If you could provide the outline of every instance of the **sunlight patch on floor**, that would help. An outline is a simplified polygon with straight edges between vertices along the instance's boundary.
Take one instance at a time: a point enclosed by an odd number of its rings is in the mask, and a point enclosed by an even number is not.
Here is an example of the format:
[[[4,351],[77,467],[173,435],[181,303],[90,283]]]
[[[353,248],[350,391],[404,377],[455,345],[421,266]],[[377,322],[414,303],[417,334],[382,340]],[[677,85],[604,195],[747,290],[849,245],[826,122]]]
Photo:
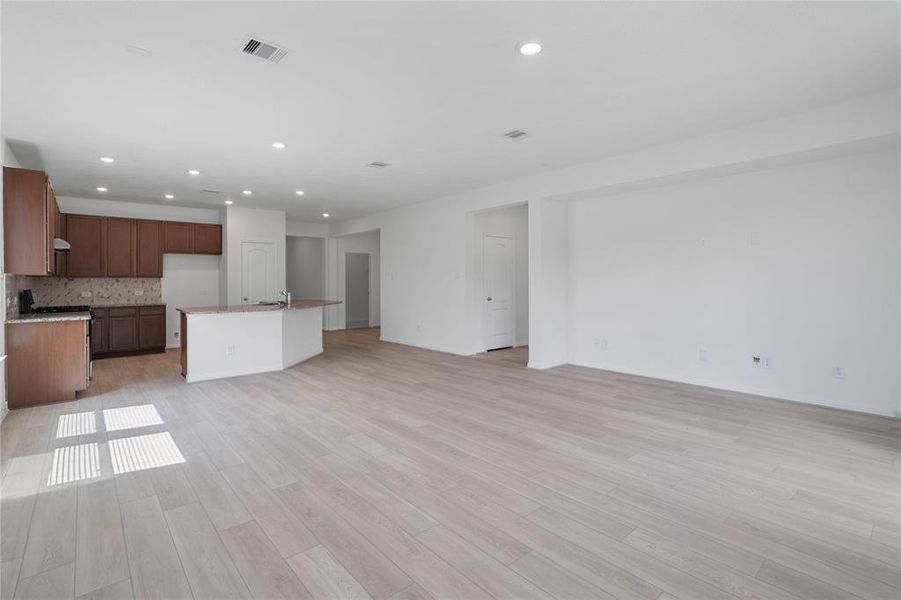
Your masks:
[[[96,433],[96,417],[94,411],[77,413],[65,414],[59,416],[56,437],[58,439]]]
[[[108,440],[114,475],[182,463],[186,462],[169,432],[151,434]]]
[[[47,485],[50,486],[98,477],[101,473],[98,446],[97,442],[92,443],[62,447],[54,450],[51,469],[48,479]]]
[[[112,409],[107,409],[103,411],[103,417],[107,431],[117,431],[127,429],[137,428],[163,424],[163,421],[156,408],[153,404],[147,404],[143,405],[130,406]]]

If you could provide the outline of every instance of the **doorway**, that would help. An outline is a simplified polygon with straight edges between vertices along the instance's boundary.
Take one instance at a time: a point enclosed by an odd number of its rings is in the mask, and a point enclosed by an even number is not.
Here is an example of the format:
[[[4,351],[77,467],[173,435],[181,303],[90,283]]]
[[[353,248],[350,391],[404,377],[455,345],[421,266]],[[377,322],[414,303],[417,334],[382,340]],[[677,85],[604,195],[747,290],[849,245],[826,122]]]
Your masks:
[[[295,299],[322,299],[328,297],[325,290],[326,284],[326,272],[325,239],[321,238],[301,236],[287,236],[286,241],[286,282],[287,288]]]
[[[271,302],[276,300],[276,252],[274,243],[264,242],[242,242],[242,304],[253,304],[261,302]]]
[[[527,362],[529,334],[528,207],[524,203],[502,208],[472,213],[468,240],[473,276],[468,278],[470,294],[473,327],[472,332],[475,352],[481,352],[515,348],[503,353],[513,357],[514,362]],[[499,352],[492,352],[494,359],[499,359]]]
[[[371,257],[370,253],[348,252],[345,255],[345,328],[358,328],[370,326],[370,271]]]

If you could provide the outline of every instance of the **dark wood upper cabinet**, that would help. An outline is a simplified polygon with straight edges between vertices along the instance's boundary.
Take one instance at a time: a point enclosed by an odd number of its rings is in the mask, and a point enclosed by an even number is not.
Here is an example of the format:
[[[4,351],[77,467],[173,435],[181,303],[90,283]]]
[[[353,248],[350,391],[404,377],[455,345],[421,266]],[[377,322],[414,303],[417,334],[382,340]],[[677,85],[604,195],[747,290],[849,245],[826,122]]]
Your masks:
[[[136,277],[163,277],[163,221],[139,220],[136,223]]]
[[[164,253],[174,253],[189,254],[194,253],[194,223],[176,222],[167,221],[164,225]]]
[[[106,275],[112,277],[135,277],[136,249],[136,223],[134,219],[116,218],[107,218],[107,248]]]
[[[39,276],[53,273],[53,225],[51,221],[57,204],[46,174],[42,171],[3,167],[3,193],[5,272],[10,274],[31,275]]]
[[[106,239],[107,229],[105,217],[83,215],[65,214],[67,241],[71,244],[71,249],[67,258],[66,274],[71,277],[102,277],[106,275]]]
[[[221,254],[222,248],[221,225],[217,224],[205,224],[195,223],[193,226],[194,248],[194,254],[207,254],[216,255]]]

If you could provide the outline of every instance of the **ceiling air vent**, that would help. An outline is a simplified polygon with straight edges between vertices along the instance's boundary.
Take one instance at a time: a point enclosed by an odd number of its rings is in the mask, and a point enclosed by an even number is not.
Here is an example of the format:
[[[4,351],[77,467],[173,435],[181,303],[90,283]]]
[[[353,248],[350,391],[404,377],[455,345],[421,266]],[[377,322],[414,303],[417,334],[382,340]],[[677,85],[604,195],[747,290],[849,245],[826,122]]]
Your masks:
[[[287,50],[266,42],[252,38],[247,41],[242,50],[243,53],[255,56],[276,63],[280,62],[287,55]]]
[[[390,165],[389,164],[389,163],[379,161],[370,162],[368,166],[375,168],[384,168]]]
[[[507,132],[503,134],[505,138],[506,137],[513,140],[520,139],[529,135],[528,132],[519,129],[515,129]]]
[[[220,194],[220,190],[206,189],[201,189],[202,193],[209,194],[214,194],[212,195]]]

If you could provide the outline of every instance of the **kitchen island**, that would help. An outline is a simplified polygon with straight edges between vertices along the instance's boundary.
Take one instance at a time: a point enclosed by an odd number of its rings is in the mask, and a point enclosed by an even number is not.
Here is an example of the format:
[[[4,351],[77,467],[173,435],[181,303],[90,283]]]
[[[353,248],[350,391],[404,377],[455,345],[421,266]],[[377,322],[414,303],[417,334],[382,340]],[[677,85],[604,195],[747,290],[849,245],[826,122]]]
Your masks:
[[[288,305],[268,304],[225,305],[178,308],[181,316],[181,331],[180,336],[182,373],[187,382],[192,382],[281,370],[322,353],[322,339],[323,307],[339,303],[333,300],[294,300]]]

